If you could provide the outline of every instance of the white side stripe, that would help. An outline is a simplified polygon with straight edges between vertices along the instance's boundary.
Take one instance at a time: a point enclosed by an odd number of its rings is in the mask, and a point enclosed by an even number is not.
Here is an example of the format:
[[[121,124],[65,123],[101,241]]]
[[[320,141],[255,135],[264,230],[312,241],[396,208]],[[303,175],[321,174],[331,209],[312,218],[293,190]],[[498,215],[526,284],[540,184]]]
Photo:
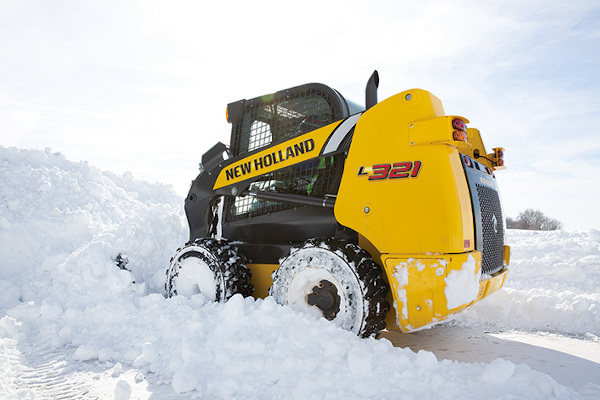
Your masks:
[[[327,143],[321,154],[327,154],[336,151],[346,136],[349,132],[356,124],[362,113],[360,113],[351,116],[342,123],[332,134],[329,138]]]

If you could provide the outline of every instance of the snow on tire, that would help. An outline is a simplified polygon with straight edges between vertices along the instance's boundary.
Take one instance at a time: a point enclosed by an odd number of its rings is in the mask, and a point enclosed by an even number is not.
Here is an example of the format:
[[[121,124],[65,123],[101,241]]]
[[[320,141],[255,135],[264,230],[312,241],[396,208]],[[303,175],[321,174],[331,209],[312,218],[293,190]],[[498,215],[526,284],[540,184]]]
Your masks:
[[[273,284],[268,293],[280,304],[288,305],[295,309],[323,316],[337,325],[362,337],[376,337],[385,327],[385,317],[390,308],[386,299],[388,287],[382,276],[381,268],[375,263],[367,252],[352,243],[335,239],[309,239],[300,246],[292,248],[289,255],[280,261],[280,266],[273,274]]]
[[[199,238],[189,242],[183,247],[178,249],[176,253],[172,258],[167,273],[165,288],[168,298],[176,295],[189,296],[201,293],[210,300],[218,302],[225,302],[235,294],[239,293],[246,297],[252,295],[253,287],[250,282],[251,272],[247,266],[247,258],[238,251],[237,247],[224,240],[219,240],[211,238]]]

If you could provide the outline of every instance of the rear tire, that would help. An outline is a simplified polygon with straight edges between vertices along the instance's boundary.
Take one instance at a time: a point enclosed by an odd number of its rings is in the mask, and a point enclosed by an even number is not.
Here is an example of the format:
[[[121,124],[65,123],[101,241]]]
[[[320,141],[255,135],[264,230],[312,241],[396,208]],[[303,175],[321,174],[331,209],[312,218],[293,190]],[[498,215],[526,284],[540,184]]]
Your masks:
[[[218,302],[225,302],[235,294],[239,293],[246,297],[252,295],[253,287],[250,282],[251,272],[247,266],[247,259],[235,246],[224,240],[219,240],[211,238],[200,238],[188,243],[177,251],[168,268],[165,288],[168,298],[177,295],[190,296],[201,293],[210,300]]]
[[[352,243],[335,239],[309,239],[300,246],[292,248],[289,255],[280,262],[280,267],[273,273],[273,284],[269,292],[279,304],[289,305],[295,309],[324,317],[337,325],[362,337],[376,337],[385,327],[385,317],[390,308],[386,298],[389,288],[382,276],[381,268],[375,263],[367,252]]]

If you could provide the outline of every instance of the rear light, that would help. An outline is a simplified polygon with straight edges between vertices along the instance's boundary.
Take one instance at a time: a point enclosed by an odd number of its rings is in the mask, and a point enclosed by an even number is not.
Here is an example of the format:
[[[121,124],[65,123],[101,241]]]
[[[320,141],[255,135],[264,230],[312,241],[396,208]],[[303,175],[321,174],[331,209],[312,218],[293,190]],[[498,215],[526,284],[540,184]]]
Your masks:
[[[504,149],[502,148],[494,148],[494,159],[496,163],[497,166],[502,167],[504,166]]]
[[[453,139],[456,141],[462,141],[467,142],[467,136],[466,132],[462,131],[454,131],[453,134]]]
[[[505,162],[504,157],[505,153],[504,148],[498,147],[499,148],[494,148],[493,147],[494,153],[488,154],[488,158],[494,165],[494,169],[504,169],[505,167]]]
[[[504,166],[504,151],[500,149],[497,152],[497,165],[500,166]]]
[[[456,141],[460,141],[467,142],[466,123],[462,120],[458,118],[456,118],[452,120],[452,126],[454,130],[453,135],[453,139]]]
[[[472,167],[472,163],[471,158],[467,156],[463,156],[464,161],[466,166],[468,167]]]
[[[466,125],[464,121],[460,119],[457,118],[452,120],[452,125],[454,130],[466,131]]]

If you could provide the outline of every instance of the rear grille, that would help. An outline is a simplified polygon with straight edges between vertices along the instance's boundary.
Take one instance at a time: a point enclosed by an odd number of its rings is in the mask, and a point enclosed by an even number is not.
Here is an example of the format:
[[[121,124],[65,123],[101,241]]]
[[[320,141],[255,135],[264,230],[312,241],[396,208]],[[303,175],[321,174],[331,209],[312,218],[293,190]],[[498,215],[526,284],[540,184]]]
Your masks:
[[[481,213],[481,222],[483,238],[482,263],[482,273],[490,275],[498,271],[502,268],[503,264],[504,228],[502,210],[499,196],[497,191],[484,185],[476,184],[476,188],[478,196]]]

